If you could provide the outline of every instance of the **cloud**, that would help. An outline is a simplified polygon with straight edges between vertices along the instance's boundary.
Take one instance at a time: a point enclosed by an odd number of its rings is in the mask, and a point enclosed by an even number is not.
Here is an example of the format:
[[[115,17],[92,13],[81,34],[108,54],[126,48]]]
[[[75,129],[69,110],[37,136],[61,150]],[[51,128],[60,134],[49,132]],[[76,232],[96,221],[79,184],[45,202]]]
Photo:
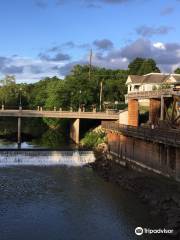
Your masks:
[[[99,0],[99,1],[109,4],[122,4],[127,2],[131,2],[134,0]]]
[[[98,4],[102,3],[111,4],[122,4],[135,1],[136,0],[86,0],[84,1],[88,4]]]
[[[51,61],[56,61],[54,62],[59,61],[66,61],[71,59],[70,55],[68,54],[58,53],[54,56],[49,56],[48,54],[40,53],[39,56],[42,60]]]
[[[9,75],[14,74],[12,75],[22,73],[24,68],[23,66],[19,66],[12,65],[8,66],[1,68],[1,72],[4,74],[11,74]]]
[[[11,62],[11,59],[9,58],[0,56],[0,70],[7,64]]]
[[[112,41],[111,41],[108,39],[104,39],[100,40],[96,40],[92,43],[98,48],[96,49],[103,50],[107,50],[113,48],[113,44]]]
[[[165,50],[166,49],[164,44],[161,42],[157,42],[153,44],[154,47],[160,49]]]
[[[58,70],[54,68],[55,66],[59,67],[63,65],[63,63],[61,62],[49,62],[44,60],[27,58],[14,55],[15,56],[7,57],[0,56],[0,73],[2,77],[7,74],[14,75],[15,75],[17,82],[35,82],[48,76],[51,77],[55,75],[61,77],[63,76],[61,75],[60,75]]]
[[[173,13],[174,12],[174,8],[172,7],[164,7],[166,8],[162,9],[161,14],[163,16],[169,15]]]
[[[86,4],[87,9],[88,8],[93,8],[91,9],[96,8],[98,8],[96,9],[101,8],[101,6],[97,4],[93,3],[90,3]]]
[[[56,5],[61,5],[65,4],[65,0],[56,0]],[[66,1],[67,1],[68,0],[66,0]]]
[[[45,9],[48,5],[46,1],[44,0],[33,0],[35,1],[35,5],[40,8],[43,9]]]
[[[150,37],[154,35],[163,35],[168,34],[171,30],[172,32],[173,28],[168,26],[153,27],[149,27],[149,26],[144,25],[142,26],[141,26],[137,28],[136,29],[136,33],[141,36],[146,37]]]
[[[153,58],[162,69],[164,71],[170,71],[172,70],[174,65],[180,64],[180,44],[178,43],[164,43],[158,42],[154,43],[149,40],[141,39],[139,39],[121,49],[120,54],[121,57],[124,57],[128,59],[128,61],[132,61],[135,57],[152,58]]]
[[[57,44],[53,46],[48,49],[47,48],[47,52],[57,52],[61,51],[65,49],[71,49],[75,48],[80,49],[87,49],[91,47],[90,44],[86,43],[81,44],[77,43],[79,44],[72,42],[74,41],[68,41],[63,43],[59,45],[57,45]]]
[[[100,67],[104,67],[114,69],[127,69],[129,62],[137,57],[148,58],[153,58],[157,63],[161,70],[165,72],[171,72],[176,66],[180,65],[180,43],[171,43],[153,42],[146,39],[141,38],[132,42],[121,48],[117,49],[114,48],[105,54],[102,52],[94,52],[92,60],[93,64]],[[60,74],[67,75],[73,67],[74,65],[79,64],[85,64],[89,62],[84,59],[74,62],[70,62],[61,67],[58,68]]]
[[[114,69],[127,69],[128,65],[130,61],[137,57],[149,58],[153,58],[157,63],[161,70],[165,72],[171,72],[180,65],[180,43],[176,42],[166,42],[154,41],[142,38],[140,38],[128,43],[124,47],[117,48],[113,47],[113,48],[103,51],[97,48],[97,49],[93,51],[92,64],[96,66],[109,68]],[[26,58],[15,55],[8,57],[0,56],[0,71],[1,75],[10,74],[14,74],[18,82],[34,82],[44,78],[45,77],[51,77],[55,75],[61,78],[66,75],[70,73],[74,65],[79,64],[88,64],[87,50],[85,55],[77,60],[71,60],[68,54],[64,54],[56,52],[49,54],[40,55],[38,59]]]

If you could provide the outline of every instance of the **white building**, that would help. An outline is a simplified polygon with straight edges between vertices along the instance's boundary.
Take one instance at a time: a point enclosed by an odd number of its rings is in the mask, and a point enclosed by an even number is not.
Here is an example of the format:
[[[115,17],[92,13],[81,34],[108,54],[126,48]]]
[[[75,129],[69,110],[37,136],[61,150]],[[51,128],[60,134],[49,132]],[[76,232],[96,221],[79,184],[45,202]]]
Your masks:
[[[151,91],[155,90],[160,89],[164,86],[168,86],[169,88],[173,88],[176,84],[180,84],[180,74],[173,74],[155,73],[150,73],[142,76],[134,75],[129,75],[127,79],[126,84],[128,88],[128,94],[136,92],[145,91]],[[127,94],[126,96],[126,103],[127,101]]]
[[[128,87],[128,94],[132,92],[146,91],[150,91],[161,88],[162,85],[169,85],[169,87],[173,87],[176,83],[180,83],[180,74],[172,74],[154,73],[150,73],[142,76],[134,75],[129,75],[127,81],[126,80],[126,84]]]

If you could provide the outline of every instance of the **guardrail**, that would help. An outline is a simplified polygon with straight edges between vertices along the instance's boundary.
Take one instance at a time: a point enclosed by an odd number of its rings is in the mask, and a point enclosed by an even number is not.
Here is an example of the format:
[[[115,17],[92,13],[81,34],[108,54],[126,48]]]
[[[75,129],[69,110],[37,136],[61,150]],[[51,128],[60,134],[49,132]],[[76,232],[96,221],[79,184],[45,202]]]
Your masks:
[[[145,91],[135,92],[129,93],[126,97],[126,98],[131,99],[136,98],[134,99],[143,98],[156,98],[154,97],[160,98],[161,96],[176,95],[180,96],[180,91],[175,91],[172,89],[161,89],[161,90]]]
[[[46,111],[40,110],[42,111],[32,110],[24,110],[21,109],[17,110],[0,110],[0,116],[9,117],[35,117],[62,118],[78,118],[87,119],[114,120],[118,120],[119,116],[119,113],[107,112],[84,112],[80,111],[76,112],[68,111]]]
[[[166,129],[168,130],[157,128],[154,129],[142,127],[136,127],[128,125],[124,125],[116,123],[109,122],[107,121],[103,121],[102,124],[102,128],[104,128],[106,130],[114,131],[119,132],[125,135],[133,137],[138,138],[144,139],[150,141],[162,143],[169,145],[176,146],[180,147],[180,129]]]

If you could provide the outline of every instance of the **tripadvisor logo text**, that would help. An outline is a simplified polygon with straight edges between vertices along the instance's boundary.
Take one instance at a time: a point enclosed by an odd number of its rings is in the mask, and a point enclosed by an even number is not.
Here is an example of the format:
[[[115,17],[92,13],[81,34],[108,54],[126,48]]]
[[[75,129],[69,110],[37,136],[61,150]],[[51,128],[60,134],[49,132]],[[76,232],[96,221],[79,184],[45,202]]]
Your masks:
[[[138,236],[140,236],[144,234],[171,234],[175,231],[172,229],[164,229],[166,228],[160,229],[161,228],[157,229],[152,229],[148,228],[136,227],[135,230],[135,234]]]

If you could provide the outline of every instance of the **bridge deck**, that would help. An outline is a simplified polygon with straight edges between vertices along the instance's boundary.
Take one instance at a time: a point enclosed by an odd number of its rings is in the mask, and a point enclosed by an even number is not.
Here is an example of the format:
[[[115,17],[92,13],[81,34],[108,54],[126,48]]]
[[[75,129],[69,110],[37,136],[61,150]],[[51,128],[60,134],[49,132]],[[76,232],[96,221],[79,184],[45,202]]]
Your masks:
[[[55,118],[78,119],[76,118],[82,119],[89,119],[108,120],[117,120],[119,119],[119,115],[118,113],[94,112],[77,112],[59,111],[46,111],[28,110],[0,110],[0,117],[38,117]]]
[[[136,138],[143,139],[148,141],[161,143],[177,147],[180,147],[180,130],[176,130],[170,129],[166,130],[162,129],[157,129],[159,128],[154,129],[139,127],[135,127],[126,125],[122,125],[117,123],[108,122],[104,121],[103,123],[102,121],[102,127],[106,130],[108,130],[118,132],[123,134],[126,136],[128,136]]]

